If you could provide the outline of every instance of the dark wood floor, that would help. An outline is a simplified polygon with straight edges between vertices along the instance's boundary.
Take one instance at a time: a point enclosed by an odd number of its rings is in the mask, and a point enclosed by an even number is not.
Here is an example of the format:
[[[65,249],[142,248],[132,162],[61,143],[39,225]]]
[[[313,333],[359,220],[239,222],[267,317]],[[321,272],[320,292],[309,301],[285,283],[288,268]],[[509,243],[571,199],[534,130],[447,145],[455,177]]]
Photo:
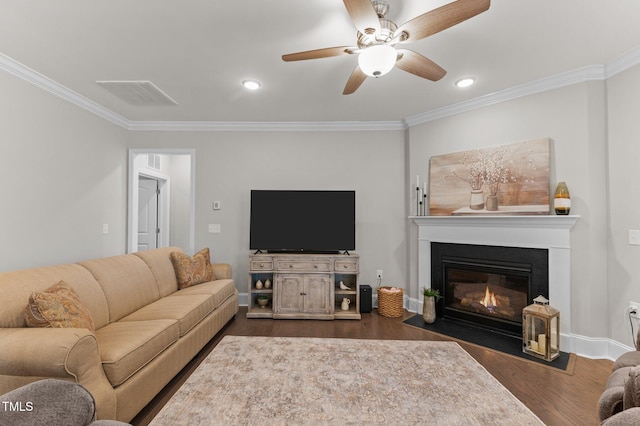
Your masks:
[[[573,375],[473,345],[460,342],[461,346],[479,362],[498,380],[537,415],[546,425],[598,425],[597,403],[611,369],[612,362],[607,360],[594,360],[577,357]],[[341,320],[333,321],[246,319],[246,307],[241,307],[238,314],[164,390],[132,421],[132,425],[147,425],[224,335],[344,338],[416,340],[450,340],[445,337],[419,328],[403,324],[403,320],[414,314],[406,312],[404,318],[390,318],[379,316],[376,310],[369,314],[363,314],[362,320]]]

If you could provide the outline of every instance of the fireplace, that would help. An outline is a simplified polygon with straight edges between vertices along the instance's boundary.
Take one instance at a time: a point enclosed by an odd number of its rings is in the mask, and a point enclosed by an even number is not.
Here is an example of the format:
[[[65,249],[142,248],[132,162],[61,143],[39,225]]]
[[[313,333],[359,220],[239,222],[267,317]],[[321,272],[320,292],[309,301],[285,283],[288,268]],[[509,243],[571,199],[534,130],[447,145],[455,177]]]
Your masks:
[[[560,345],[566,352],[575,352],[574,343],[572,336],[572,314],[571,291],[576,284],[571,282],[571,229],[578,219],[578,216],[545,215],[527,216],[421,216],[412,218],[418,227],[417,238],[418,250],[417,254],[418,274],[413,293],[419,295],[421,287],[429,286],[432,281],[432,242],[507,247],[534,248],[546,250],[548,254],[548,291],[550,304],[560,311]],[[411,307],[416,312],[422,312],[421,299],[415,299]]]
[[[548,250],[544,249],[431,242],[431,287],[439,290],[443,298],[438,305],[437,311],[438,317],[468,323],[521,337],[522,329],[522,309],[532,303],[532,299],[540,295],[549,298],[548,261]]]

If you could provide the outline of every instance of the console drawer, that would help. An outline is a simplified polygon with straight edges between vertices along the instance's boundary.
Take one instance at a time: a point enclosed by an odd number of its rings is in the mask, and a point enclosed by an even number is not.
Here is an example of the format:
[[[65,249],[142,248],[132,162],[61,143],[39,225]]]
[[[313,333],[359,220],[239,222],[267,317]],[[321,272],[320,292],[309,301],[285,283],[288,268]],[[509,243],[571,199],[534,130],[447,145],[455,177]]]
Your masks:
[[[269,260],[264,259],[266,260],[252,260],[250,263],[250,270],[253,271],[259,271],[263,270],[268,271],[272,271],[274,268],[274,263],[272,259],[267,259]]]
[[[344,273],[351,272],[355,273],[358,272],[358,263],[354,260],[336,260],[335,263],[335,272],[338,273]]]
[[[308,261],[284,260],[278,260],[277,265],[277,271],[294,271],[317,272],[327,272],[331,271],[331,265],[328,260]]]

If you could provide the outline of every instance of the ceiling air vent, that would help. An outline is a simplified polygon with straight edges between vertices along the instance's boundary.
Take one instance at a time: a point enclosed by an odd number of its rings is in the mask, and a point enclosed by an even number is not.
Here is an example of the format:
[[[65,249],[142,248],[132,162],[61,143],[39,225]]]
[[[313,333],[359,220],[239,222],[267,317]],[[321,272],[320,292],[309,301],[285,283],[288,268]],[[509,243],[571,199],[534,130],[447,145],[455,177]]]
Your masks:
[[[150,81],[97,81],[98,84],[113,94],[131,105],[147,106],[177,105],[177,102],[170,97]]]

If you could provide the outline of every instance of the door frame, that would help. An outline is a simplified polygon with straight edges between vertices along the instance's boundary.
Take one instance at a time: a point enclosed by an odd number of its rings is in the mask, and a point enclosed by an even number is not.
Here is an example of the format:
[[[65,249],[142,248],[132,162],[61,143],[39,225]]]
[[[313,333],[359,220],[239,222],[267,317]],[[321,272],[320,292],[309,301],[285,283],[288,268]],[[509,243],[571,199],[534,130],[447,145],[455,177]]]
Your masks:
[[[138,229],[138,181],[141,174],[156,180],[167,180],[167,191],[161,191],[161,198],[166,200],[166,214],[162,214],[165,218],[167,229],[162,238],[166,238],[165,242],[167,242],[169,237],[169,231],[168,211],[169,207],[168,186],[168,177],[147,169],[143,172],[135,167],[135,160],[137,156],[151,154],[174,155],[188,155],[190,158],[190,177],[189,230],[188,240],[190,247],[184,248],[192,254],[194,250],[195,230],[195,149],[129,149],[128,176],[127,253],[132,253],[137,251]],[[161,208],[165,209],[165,204],[161,204]]]

